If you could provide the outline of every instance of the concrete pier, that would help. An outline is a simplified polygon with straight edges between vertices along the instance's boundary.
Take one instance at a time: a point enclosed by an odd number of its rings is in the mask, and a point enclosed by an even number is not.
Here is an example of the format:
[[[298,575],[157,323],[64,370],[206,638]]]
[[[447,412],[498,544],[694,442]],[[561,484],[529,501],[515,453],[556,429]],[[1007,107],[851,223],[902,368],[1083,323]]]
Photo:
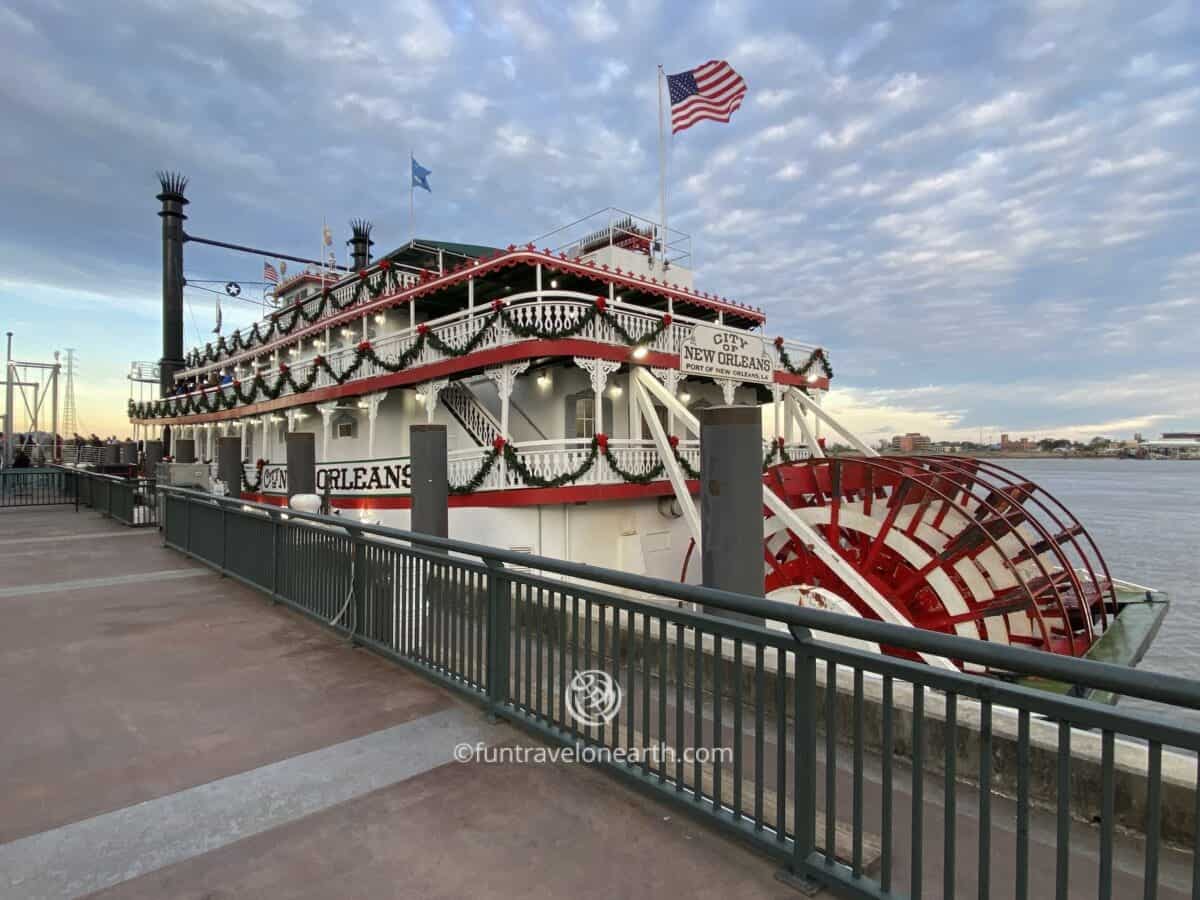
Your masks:
[[[96,896],[130,898],[285,897],[621,897],[794,898],[765,859],[583,766],[455,763],[455,744],[531,745],[530,738],[504,725],[488,725],[482,712],[403,668],[347,644],[336,635],[161,545],[156,531],[128,529],[92,513],[57,509],[0,509],[0,595],[7,623],[0,637],[0,712],[6,725],[0,748],[0,896],[10,898]]]

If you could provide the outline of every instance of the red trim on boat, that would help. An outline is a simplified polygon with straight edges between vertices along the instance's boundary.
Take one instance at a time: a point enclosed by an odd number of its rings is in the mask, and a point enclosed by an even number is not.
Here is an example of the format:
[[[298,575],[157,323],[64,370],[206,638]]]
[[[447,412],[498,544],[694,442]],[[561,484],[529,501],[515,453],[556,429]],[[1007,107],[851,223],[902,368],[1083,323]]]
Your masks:
[[[512,508],[529,506],[611,501],[673,495],[673,490],[669,482],[663,481],[646,485],[624,484],[569,486],[554,488],[527,488],[503,491],[481,491],[470,494],[449,496],[449,506],[453,508]],[[341,509],[410,509],[412,503],[410,495],[386,495],[382,496],[351,495],[331,497],[331,506]],[[240,497],[245,500],[286,507],[286,496],[274,494],[243,492]],[[698,480],[691,480],[687,482],[690,493],[697,494],[700,488]]]

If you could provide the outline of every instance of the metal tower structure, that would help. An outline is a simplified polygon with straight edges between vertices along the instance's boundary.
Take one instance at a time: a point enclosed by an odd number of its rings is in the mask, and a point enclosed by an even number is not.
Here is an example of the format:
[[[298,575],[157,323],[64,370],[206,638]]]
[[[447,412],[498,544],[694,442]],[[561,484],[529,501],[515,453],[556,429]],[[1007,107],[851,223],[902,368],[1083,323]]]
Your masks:
[[[78,425],[74,382],[75,366],[75,348],[65,348],[66,358],[66,380],[64,398],[62,429],[63,435],[68,438],[78,432]]]

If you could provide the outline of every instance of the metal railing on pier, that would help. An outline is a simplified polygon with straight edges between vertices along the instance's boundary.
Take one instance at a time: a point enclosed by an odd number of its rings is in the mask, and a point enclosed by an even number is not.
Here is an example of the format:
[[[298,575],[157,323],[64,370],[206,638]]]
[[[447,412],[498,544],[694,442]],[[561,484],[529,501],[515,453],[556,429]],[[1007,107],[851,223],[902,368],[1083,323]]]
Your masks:
[[[155,525],[158,521],[158,507],[155,480],[142,478],[126,478],[70,467],[57,466],[48,468],[0,469],[0,507],[28,507],[73,504],[77,509],[81,506],[89,507],[124,524],[132,526]]]
[[[61,469],[53,467],[38,468],[14,468],[0,469],[0,507],[24,507],[74,503],[74,483],[69,474]]]
[[[950,658],[1014,676],[1034,676],[1134,697],[1172,709],[1200,710],[1200,687],[1186,679],[786,606],[756,598],[327,517],[320,517],[163,486],[164,542],[485,705],[493,713],[556,743],[591,752],[598,765],[615,775],[746,840],[782,862],[792,875],[853,897],[954,896],[960,874],[978,880],[978,896],[1077,896],[1083,885],[1099,885],[1099,897],[1156,897],[1171,878],[1173,895],[1200,898],[1200,875],[1187,855],[1196,849],[1196,768],[1200,731],[1183,716],[1157,716],[832,643],[834,636]],[[573,717],[574,677],[598,669],[624,688],[614,716],[597,724]],[[772,623],[771,627],[710,613],[735,613]],[[936,792],[942,799],[938,816],[926,815]],[[1087,829],[1089,847],[1078,849],[1079,829]]]
[[[124,478],[83,470],[66,470],[74,477],[78,504],[89,507],[126,525],[139,527],[158,524],[158,504],[155,479],[141,478]]]

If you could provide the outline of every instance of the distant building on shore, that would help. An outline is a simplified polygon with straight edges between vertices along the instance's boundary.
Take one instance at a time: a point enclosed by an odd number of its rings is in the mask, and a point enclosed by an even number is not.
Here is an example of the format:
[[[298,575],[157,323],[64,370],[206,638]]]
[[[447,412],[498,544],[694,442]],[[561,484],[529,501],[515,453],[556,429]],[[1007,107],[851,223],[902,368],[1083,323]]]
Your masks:
[[[1175,432],[1173,433],[1162,433],[1161,440],[1185,440],[1200,441],[1200,432]]]
[[[1037,445],[1032,442],[1029,438],[1022,438],[1015,440],[1010,439],[1009,433],[1002,433],[1000,443],[1000,451],[1028,451],[1037,449]]]
[[[891,441],[891,450],[907,453],[926,451],[930,449],[932,442],[929,436],[918,433],[909,433],[894,436]]]

